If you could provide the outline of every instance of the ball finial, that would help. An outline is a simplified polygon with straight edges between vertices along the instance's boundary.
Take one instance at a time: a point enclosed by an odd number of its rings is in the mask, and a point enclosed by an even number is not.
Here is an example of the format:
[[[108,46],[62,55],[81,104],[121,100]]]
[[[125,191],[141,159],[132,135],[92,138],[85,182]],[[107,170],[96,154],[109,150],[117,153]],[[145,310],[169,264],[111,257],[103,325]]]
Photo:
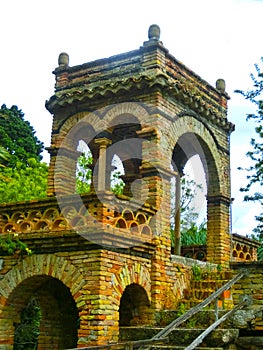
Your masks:
[[[158,25],[154,24],[150,26],[148,32],[148,36],[149,40],[157,40],[157,42],[160,38],[160,27]]]
[[[68,66],[69,62],[69,55],[67,53],[63,52],[61,53],[60,54],[58,60],[59,67],[60,66]]]
[[[222,93],[226,92],[225,91],[226,86],[225,81],[224,79],[218,79],[216,82],[216,89],[220,91]]]

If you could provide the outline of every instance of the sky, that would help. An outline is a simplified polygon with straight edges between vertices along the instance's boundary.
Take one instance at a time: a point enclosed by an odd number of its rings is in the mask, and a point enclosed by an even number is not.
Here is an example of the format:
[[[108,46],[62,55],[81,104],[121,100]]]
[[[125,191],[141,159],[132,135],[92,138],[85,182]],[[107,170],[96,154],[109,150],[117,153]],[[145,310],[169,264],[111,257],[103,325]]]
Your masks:
[[[249,148],[250,139],[254,134],[254,123],[245,121],[246,114],[252,111],[251,105],[241,96],[235,93],[236,89],[247,90],[252,86],[250,75],[254,70],[254,64],[259,63],[262,56],[262,26],[263,0],[135,0],[131,1],[119,0],[98,0],[94,1],[84,0],[1,0],[0,5],[1,18],[0,23],[1,43],[0,66],[0,104],[6,104],[8,108],[16,104],[24,113],[26,118],[35,129],[37,137],[49,147],[52,117],[45,107],[45,103],[54,93],[54,76],[52,72],[56,67],[59,53],[68,52],[71,66],[139,48],[148,38],[148,29],[151,24],[158,24],[161,29],[161,40],[170,53],[213,86],[219,77],[226,80],[226,90],[231,98],[228,107],[228,119],[237,126],[231,137],[232,198],[235,198],[232,208],[232,231],[241,234],[250,234],[255,224],[254,217],[259,211],[255,204],[243,203],[243,194],[239,191],[240,187],[246,184],[246,173],[237,170],[238,166],[247,166],[249,161],[245,155]],[[43,158],[48,162],[47,152]]]

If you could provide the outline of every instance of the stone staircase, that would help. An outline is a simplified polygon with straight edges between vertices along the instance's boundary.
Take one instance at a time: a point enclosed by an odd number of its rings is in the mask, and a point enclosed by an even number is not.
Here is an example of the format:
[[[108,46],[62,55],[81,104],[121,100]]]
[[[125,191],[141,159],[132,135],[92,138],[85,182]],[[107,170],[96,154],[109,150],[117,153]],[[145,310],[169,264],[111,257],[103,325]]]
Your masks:
[[[178,304],[179,309],[184,305],[186,311],[195,306],[207,298],[207,297],[220,288],[230,280],[231,280],[234,274],[230,271],[218,271],[214,272],[205,272],[200,276],[196,276],[192,281],[189,289],[185,290],[183,298],[180,301],[179,306]],[[233,304],[230,291],[228,290],[223,292],[221,296],[218,298],[217,305],[218,309],[225,310],[233,308]],[[215,309],[215,304],[211,303],[206,309]]]
[[[159,343],[150,347],[145,346],[145,348],[154,350],[169,349],[175,349],[179,350],[184,349],[194,341],[206,328],[193,329],[189,328],[177,328],[172,331],[168,336],[169,340],[167,343]],[[204,341],[194,349],[213,350],[223,350],[228,345],[235,342],[239,334],[239,330],[235,329],[216,329],[204,339]],[[120,330],[120,341],[133,341],[137,340],[150,339],[159,332],[163,328],[157,327],[122,327]],[[143,350],[143,347],[139,348]]]
[[[187,311],[201,302],[221,287],[233,277],[231,273],[227,271],[217,271],[212,273],[194,278],[191,283],[191,287],[185,292],[183,297],[178,305],[176,310],[164,310],[156,314],[156,326],[140,326],[122,327],[120,330],[120,341],[133,341],[137,340],[150,339],[154,336],[176,318],[182,315]],[[205,330],[216,320],[216,313],[219,318],[223,316],[228,311],[233,308],[233,304],[230,291],[228,290],[222,293],[216,301],[210,304],[189,319],[178,328],[173,329],[168,336],[168,342],[164,344],[160,343],[144,348],[157,350],[166,349],[185,349]],[[229,348],[230,344],[234,344],[239,335],[239,329],[230,329],[230,323],[226,321],[210,333],[195,349],[210,350],[221,350]],[[142,346],[140,349],[144,349]]]

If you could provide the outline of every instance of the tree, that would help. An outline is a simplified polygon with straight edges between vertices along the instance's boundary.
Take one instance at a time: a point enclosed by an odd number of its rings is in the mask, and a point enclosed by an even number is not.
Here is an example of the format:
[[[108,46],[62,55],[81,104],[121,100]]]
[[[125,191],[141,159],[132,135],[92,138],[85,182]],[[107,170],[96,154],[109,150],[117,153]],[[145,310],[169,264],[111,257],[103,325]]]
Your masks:
[[[189,228],[186,229],[182,231],[181,236],[181,245],[183,246],[196,245],[204,245],[206,244],[207,232],[206,224],[204,221],[202,224],[198,226],[194,224]]]
[[[245,92],[237,89],[236,92],[241,94],[256,106],[256,112],[247,115],[247,120],[254,120],[256,123],[255,129],[256,137],[251,139],[251,143],[252,149],[246,153],[251,160],[253,165],[247,168],[239,168],[248,172],[247,177],[248,181],[247,185],[241,188],[240,190],[245,193],[244,201],[260,203],[261,207],[263,206],[263,194],[262,190],[263,180],[263,113],[263,72],[259,65],[255,64],[256,74],[257,75],[251,74],[251,78],[253,83],[253,88],[250,90]],[[263,211],[255,216],[258,223],[254,230],[256,237],[263,241]],[[263,56],[261,60],[263,64]]]
[[[198,191],[203,191],[202,185],[198,184],[192,179],[188,175],[184,175],[181,179],[181,183],[180,210],[180,229],[175,225],[176,219],[176,212],[178,208],[176,208],[175,201],[176,185],[172,183],[171,202],[171,234],[172,246],[177,254],[180,254],[180,246],[196,244],[197,245],[206,244],[206,222],[204,222],[200,225],[196,224],[199,214],[196,210],[193,204],[194,199],[197,195]],[[178,228],[179,230],[180,237],[178,237]]]
[[[86,193],[90,192],[91,188],[90,189],[91,183],[92,171],[90,165],[91,167],[92,161],[92,155],[90,151],[88,152],[83,152],[80,157],[79,157],[77,162],[76,179],[76,192],[80,194],[82,193]]]
[[[202,186],[186,175],[181,179],[181,201],[180,205],[181,225],[181,231],[183,232],[188,230],[194,226],[195,226],[199,213],[198,214],[193,206],[193,202],[194,198],[197,194],[197,190],[202,190]]]
[[[10,154],[5,148],[0,145],[0,167],[2,167],[6,166],[6,163],[7,165],[9,158],[10,160]]]
[[[35,131],[29,122],[24,119],[24,114],[18,107],[13,105],[9,110],[4,103],[0,109],[0,144],[1,148],[6,150],[10,154],[9,158],[4,160],[8,163],[6,165],[10,167],[14,167],[18,161],[27,164],[27,160],[33,158],[37,159],[39,162],[42,158],[41,154],[45,145],[35,136]]]
[[[77,163],[76,178],[76,192],[80,194],[83,193],[89,193],[91,189],[92,172],[91,167],[93,161],[91,152],[89,149],[85,149],[81,155],[78,159]],[[122,194],[124,187],[124,183],[121,177],[121,173],[119,170],[118,161],[117,157],[113,157],[112,166],[116,168],[111,172],[111,189],[113,193],[118,194]]]
[[[4,203],[28,200],[35,199],[45,198],[46,196],[47,183],[48,167],[45,163],[39,162],[36,158],[27,159],[26,164],[21,162],[17,162],[13,167],[6,167],[0,168],[0,203]]]
[[[14,202],[19,201],[42,198],[46,197],[47,181],[47,176],[48,168],[46,164],[41,162],[44,145],[35,135],[35,131],[28,121],[24,120],[24,113],[16,106],[12,106],[9,110],[4,103],[0,109],[0,203]]]

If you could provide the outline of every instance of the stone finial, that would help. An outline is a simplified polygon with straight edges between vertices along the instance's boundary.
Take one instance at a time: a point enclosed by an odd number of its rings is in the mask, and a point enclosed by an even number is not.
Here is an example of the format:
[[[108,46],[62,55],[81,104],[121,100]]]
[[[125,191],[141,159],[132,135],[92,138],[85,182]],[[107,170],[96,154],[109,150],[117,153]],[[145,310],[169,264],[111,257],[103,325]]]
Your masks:
[[[160,38],[160,27],[158,25],[154,24],[150,26],[148,32],[148,36],[149,40],[157,40],[157,42]]]
[[[216,82],[216,89],[220,91],[222,93],[226,92],[225,91],[226,83],[225,85],[225,80],[223,79],[218,79]]]
[[[63,52],[61,53],[60,54],[58,60],[59,67],[60,66],[68,66],[69,64],[69,55],[67,53]]]

